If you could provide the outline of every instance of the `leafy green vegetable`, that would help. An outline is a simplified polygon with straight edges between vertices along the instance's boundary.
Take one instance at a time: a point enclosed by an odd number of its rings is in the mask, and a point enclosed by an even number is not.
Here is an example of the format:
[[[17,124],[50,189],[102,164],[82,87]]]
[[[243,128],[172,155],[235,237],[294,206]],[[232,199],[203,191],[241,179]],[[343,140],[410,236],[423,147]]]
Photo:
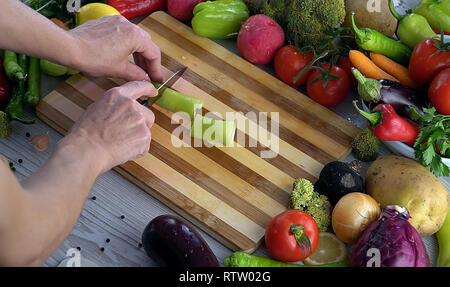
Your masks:
[[[68,0],[25,0],[24,3],[26,4],[31,8],[35,10],[45,16],[45,17],[50,18],[55,16],[59,14],[63,14],[67,13],[66,5]]]
[[[417,118],[419,123],[422,127],[419,136],[416,141],[414,146],[416,159],[423,165],[429,168],[432,173],[437,176],[449,176],[450,172],[449,167],[442,162],[442,156],[446,157],[450,157],[450,144],[449,140],[450,130],[450,116],[439,114],[434,107],[432,108],[423,108],[424,115],[419,115],[418,113],[414,113]]]

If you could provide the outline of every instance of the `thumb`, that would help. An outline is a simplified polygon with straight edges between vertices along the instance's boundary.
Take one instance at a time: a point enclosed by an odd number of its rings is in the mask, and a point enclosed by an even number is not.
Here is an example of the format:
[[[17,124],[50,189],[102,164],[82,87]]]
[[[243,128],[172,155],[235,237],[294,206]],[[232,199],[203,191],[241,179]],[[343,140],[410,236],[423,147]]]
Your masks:
[[[150,81],[150,78],[146,72],[142,69],[136,65],[128,61],[127,61],[125,66],[125,70],[124,68],[119,75],[119,77],[125,80],[130,81],[142,81],[147,80],[145,81]]]

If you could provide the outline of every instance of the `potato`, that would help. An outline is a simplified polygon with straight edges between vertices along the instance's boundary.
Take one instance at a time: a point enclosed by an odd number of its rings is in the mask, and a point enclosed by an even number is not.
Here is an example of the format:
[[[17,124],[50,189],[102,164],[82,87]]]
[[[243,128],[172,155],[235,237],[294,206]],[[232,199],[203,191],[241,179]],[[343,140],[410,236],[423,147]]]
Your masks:
[[[346,27],[351,27],[351,19],[350,17],[352,12],[355,12],[355,20],[358,27],[361,28],[367,27],[378,31],[391,37],[396,31],[398,22],[396,18],[392,16],[392,15],[389,9],[388,0],[345,0],[346,17],[343,25]]]
[[[449,206],[449,196],[447,191],[443,184],[430,172],[424,167],[415,161],[399,156],[384,156],[377,159],[369,168],[366,175],[366,192],[379,202],[382,208],[391,205],[399,205],[407,208],[411,216],[410,222],[417,230],[421,236],[427,236],[433,234],[439,230],[445,219]]]

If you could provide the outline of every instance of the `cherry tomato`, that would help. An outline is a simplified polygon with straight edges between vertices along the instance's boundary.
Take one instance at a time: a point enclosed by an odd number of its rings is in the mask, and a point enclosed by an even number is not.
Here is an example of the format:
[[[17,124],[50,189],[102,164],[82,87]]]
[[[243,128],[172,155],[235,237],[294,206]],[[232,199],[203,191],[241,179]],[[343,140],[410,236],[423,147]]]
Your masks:
[[[265,243],[272,257],[277,260],[285,262],[295,262],[307,258],[316,250],[319,239],[319,233],[317,225],[313,218],[305,212],[298,210],[288,210],[273,218],[270,222],[266,230],[265,237]]]
[[[439,72],[447,68],[450,68],[450,51],[442,51],[436,54],[435,54],[438,50],[434,43],[432,39],[427,39],[418,44],[414,49],[412,55],[410,59],[409,67],[409,71],[414,81],[420,84],[429,84],[435,77]]]
[[[316,81],[312,83],[314,80],[322,75],[322,72],[316,69],[311,74],[308,79],[307,92],[309,96],[315,101],[326,107],[333,107],[338,105],[344,101],[348,94],[350,90],[350,82],[349,78],[347,74],[344,70],[337,66],[333,64],[331,71],[331,75],[340,78],[335,80],[329,79],[325,88],[323,86],[323,80],[321,79]],[[330,64],[325,64],[321,67],[326,71],[328,71]]]
[[[430,101],[439,113],[445,115],[450,115],[450,68],[446,68],[448,69],[443,70],[435,77],[430,86],[428,93],[428,97]]]
[[[308,71],[294,83],[294,77],[296,76],[312,61],[314,57],[312,53],[304,54],[296,50],[294,46],[290,45],[281,48],[276,54],[274,60],[274,65],[275,71],[279,79],[288,84],[294,86],[299,86],[303,85],[306,81],[308,77],[312,72],[312,70]]]
[[[352,87],[356,87],[358,84],[358,82],[353,74],[351,69],[354,67],[349,58],[350,57],[343,57],[338,61],[337,66],[344,70],[347,74],[350,80],[351,86]]]

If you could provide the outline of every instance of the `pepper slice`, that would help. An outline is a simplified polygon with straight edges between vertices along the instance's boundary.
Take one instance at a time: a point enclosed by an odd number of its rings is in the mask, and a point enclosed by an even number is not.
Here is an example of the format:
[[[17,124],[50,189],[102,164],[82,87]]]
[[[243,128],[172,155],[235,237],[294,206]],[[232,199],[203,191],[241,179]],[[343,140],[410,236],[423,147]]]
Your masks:
[[[236,132],[237,126],[235,121],[227,121],[217,120],[203,116],[199,114],[195,116],[194,122],[191,129],[191,137],[203,140],[212,143],[216,143],[220,145],[229,147],[234,144],[234,139]]]
[[[192,120],[194,117],[197,109],[201,109],[203,105],[203,100],[196,98],[187,96],[172,89],[167,87],[163,87],[159,92],[158,96],[154,98],[150,98],[149,101],[150,103],[154,103],[159,106],[173,112],[183,112],[187,113]],[[153,82],[154,86],[158,88],[162,85],[161,83]]]

